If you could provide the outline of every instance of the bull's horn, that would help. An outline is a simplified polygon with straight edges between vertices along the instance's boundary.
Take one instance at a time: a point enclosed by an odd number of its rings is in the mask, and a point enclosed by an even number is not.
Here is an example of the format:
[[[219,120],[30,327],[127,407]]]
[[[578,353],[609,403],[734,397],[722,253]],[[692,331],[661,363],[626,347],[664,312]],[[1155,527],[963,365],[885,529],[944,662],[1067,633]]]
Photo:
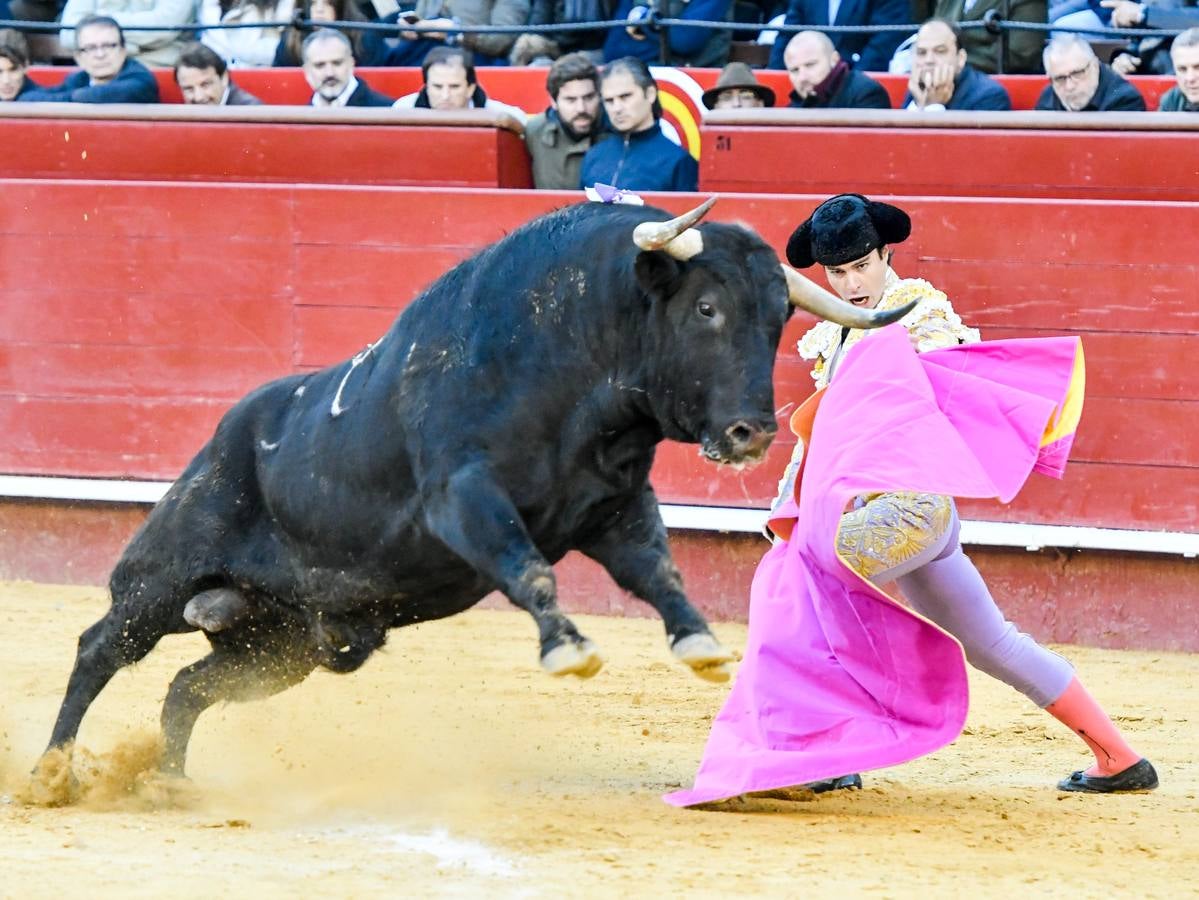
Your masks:
[[[878,328],[899,320],[916,306],[916,300],[896,309],[881,310],[856,307],[841,300],[787,265],[780,264],[787,282],[790,303],[817,316],[847,327],[862,329]]]
[[[643,222],[634,229],[633,238],[636,245],[644,251],[663,250],[676,259],[685,261],[703,251],[703,236],[692,227],[701,220],[718,199],[714,196],[692,210],[666,222]]]

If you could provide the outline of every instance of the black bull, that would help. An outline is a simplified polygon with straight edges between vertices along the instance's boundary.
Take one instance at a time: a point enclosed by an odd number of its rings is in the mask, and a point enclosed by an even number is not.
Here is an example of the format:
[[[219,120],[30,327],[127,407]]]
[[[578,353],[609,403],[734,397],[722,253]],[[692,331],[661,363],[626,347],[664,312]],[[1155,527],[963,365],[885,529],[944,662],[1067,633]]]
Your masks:
[[[658,210],[585,203],[533,221],[444,275],[409,306],[382,339],[346,363],[268,383],[235,405],[134,537],[112,574],[109,613],[84,633],[49,747],[71,744],[86,710],[117,670],[143,658],[164,635],[204,629],[213,651],[175,676],[162,709],[164,772],[181,773],[194,722],[214,702],[266,696],[299,682],[318,665],[343,673],[359,668],[393,628],[459,613],[497,589],[535,618],[543,666],[555,674],[593,675],[601,665],[596,649],[558,608],[552,564],[574,549],[600,562],[617,582],[660,612],[673,652],[705,677],[723,681],[729,655],[685,596],[648,477],[659,440],[694,442],[713,461],[735,463],[762,457],[776,430],[771,379],[775,353],[790,310],[787,282],[774,252],[757,235],[733,225],[704,224],[699,255],[641,250],[630,240],[636,224],[669,218]]]

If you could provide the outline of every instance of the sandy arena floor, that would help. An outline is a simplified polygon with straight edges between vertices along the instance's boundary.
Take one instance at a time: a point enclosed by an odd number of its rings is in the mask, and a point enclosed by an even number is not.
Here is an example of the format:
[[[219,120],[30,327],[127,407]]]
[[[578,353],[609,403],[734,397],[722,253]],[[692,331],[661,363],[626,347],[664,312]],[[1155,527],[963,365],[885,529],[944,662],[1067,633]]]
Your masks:
[[[271,700],[210,710],[198,725],[189,763],[195,794],[184,806],[156,807],[147,794],[125,794],[173,672],[205,652],[200,637],[168,638],[144,663],[117,676],[85,719],[80,745],[98,756],[79,768],[92,793],[84,805],[54,810],[27,806],[19,800],[52,724],[81,630],[99,617],[107,603],[99,590],[0,583],[0,897],[327,897],[406,896],[620,897],[674,895],[937,897],[1199,897],[1199,715],[1196,711],[1199,656],[1069,649],[1083,676],[1157,765],[1164,785],[1152,795],[1101,797],[1059,794],[1052,784],[1087,760],[1073,735],[1003,686],[978,676],[969,728],[953,746],[916,763],[866,776],[866,789],[803,803],[751,800],[724,812],[675,811],[658,794],[689,782],[726,689],[699,681],[670,660],[658,621],[578,617],[581,628],[599,643],[607,668],[590,682],[555,681],[538,670],[533,622],[522,613],[481,611],[392,634],[391,645],[354,676],[322,674]],[[725,624],[716,632],[734,646],[744,643],[744,627]]]

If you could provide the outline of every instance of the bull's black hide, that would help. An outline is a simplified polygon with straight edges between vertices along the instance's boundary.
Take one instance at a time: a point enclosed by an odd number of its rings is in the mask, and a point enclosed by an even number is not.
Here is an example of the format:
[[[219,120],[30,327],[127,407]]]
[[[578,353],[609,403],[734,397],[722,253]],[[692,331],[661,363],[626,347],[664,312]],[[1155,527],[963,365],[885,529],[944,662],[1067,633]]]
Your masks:
[[[302,679],[316,666],[351,672],[385,641],[387,629],[458,613],[498,588],[538,623],[543,664],[555,673],[593,674],[601,664],[594,648],[557,608],[552,564],[574,548],[602,563],[618,583],[661,612],[672,648],[701,673],[720,677],[727,656],[684,595],[647,477],[660,439],[696,442],[713,461],[736,462],[762,455],[776,429],[771,378],[776,349],[790,306],[776,254],[752,232],[731,225],[704,224],[702,253],[686,261],[635,247],[631,235],[638,222],[669,218],[657,209],[584,204],[537,219],[447,273],[411,304],[382,338],[348,362],[265,384],[233,407],[130,544],[111,577],[112,608],[85,633],[50,746],[71,742],[87,707],[118,669],[145,656],[163,635],[204,628],[214,652],[177,675],[164,705],[165,770],[179,772],[197,715],[212,702],[270,694]]]

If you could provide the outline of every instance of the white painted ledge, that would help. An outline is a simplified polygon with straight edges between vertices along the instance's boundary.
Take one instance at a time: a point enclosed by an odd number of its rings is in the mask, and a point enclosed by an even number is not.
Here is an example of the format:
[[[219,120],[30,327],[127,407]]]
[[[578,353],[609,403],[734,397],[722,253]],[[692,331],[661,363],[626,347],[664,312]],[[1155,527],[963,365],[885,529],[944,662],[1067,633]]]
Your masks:
[[[960,533],[964,545],[1022,547],[1032,552],[1047,547],[1180,555],[1186,558],[1199,557],[1199,534],[1183,532],[1157,532],[1089,527],[992,522],[964,520]],[[0,497],[120,503],[154,504],[167,491],[169,482],[0,475]],[[761,533],[767,514],[766,510],[662,504],[661,511],[666,526],[673,529],[741,533]]]

